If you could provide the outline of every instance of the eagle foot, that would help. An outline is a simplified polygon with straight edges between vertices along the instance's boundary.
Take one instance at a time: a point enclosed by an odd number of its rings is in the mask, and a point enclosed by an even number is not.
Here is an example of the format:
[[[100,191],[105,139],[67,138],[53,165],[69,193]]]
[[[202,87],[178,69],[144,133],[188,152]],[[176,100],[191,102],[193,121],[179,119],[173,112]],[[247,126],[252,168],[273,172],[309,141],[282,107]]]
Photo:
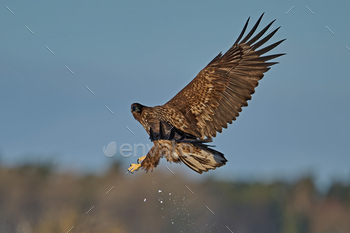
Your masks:
[[[129,172],[133,173],[134,171],[138,171],[140,169],[141,165],[142,164],[130,164],[130,167],[128,169]]]
[[[138,158],[137,162],[140,163],[146,158],[146,154],[145,156],[143,156],[139,158]]]

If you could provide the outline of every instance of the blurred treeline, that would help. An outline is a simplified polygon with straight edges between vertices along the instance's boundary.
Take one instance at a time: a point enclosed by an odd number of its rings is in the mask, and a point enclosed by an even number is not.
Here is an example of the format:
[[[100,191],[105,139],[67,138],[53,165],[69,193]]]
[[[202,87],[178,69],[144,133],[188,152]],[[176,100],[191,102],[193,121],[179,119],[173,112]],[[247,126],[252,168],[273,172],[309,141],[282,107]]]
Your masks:
[[[135,174],[125,174],[125,168],[116,163],[103,175],[78,175],[71,173],[54,173],[52,167],[44,165],[29,165],[13,168],[0,167],[0,232],[35,233],[52,233],[81,232],[115,232],[195,232],[284,233],[331,233],[350,232],[350,185],[334,183],[325,194],[316,190],[311,177],[306,177],[294,183],[275,182],[270,184],[214,181],[216,180],[195,181],[178,174],[174,175],[168,171],[158,168],[153,172],[147,173],[140,171]]]

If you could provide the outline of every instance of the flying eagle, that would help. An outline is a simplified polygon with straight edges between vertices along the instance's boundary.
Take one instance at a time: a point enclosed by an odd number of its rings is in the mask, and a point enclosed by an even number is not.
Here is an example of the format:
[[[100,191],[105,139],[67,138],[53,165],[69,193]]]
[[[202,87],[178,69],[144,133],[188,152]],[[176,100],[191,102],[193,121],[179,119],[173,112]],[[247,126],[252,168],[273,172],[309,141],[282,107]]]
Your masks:
[[[224,165],[227,161],[223,154],[211,148],[206,143],[211,142],[214,137],[235,120],[244,107],[248,105],[247,101],[251,99],[259,80],[263,78],[265,72],[269,70],[271,66],[279,62],[267,62],[284,54],[262,56],[277,46],[285,40],[281,40],[266,47],[258,49],[263,45],[278,31],[279,27],[266,36],[262,38],[275,20],[269,24],[257,34],[253,36],[264,14],[263,13],[248,34],[242,39],[248,26],[249,18],[235,43],[225,54],[219,53],[191,82],[169,101],[162,106],[148,107],[137,103],[131,104],[131,111],[134,117],[145,129],[154,145],[146,155],[138,159],[137,164],[131,164],[128,170],[132,172],[140,169],[153,170],[158,164],[161,157],[165,157],[169,162],[184,163],[196,172],[201,173]]]

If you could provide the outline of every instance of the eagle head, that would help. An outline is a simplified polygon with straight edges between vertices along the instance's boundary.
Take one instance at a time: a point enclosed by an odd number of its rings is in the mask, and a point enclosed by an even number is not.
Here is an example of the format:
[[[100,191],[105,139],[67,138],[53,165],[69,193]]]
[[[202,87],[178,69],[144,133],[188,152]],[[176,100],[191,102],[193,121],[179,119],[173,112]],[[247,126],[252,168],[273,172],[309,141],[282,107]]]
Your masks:
[[[131,106],[131,112],[136,120],[140,121],[142,110],[144,106],[138,103],[133,103]]]

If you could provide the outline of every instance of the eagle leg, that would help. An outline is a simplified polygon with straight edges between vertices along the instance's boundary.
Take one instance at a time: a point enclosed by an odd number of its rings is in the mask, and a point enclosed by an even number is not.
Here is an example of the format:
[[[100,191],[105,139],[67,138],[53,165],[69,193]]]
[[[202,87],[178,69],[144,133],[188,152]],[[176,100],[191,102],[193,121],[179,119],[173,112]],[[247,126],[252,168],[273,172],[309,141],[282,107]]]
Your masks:
[[[130,167],[128,169],[129,172],[133,173],[134,171],[138,171],[140,169],[141,165],[142,164],[130,164]]]

